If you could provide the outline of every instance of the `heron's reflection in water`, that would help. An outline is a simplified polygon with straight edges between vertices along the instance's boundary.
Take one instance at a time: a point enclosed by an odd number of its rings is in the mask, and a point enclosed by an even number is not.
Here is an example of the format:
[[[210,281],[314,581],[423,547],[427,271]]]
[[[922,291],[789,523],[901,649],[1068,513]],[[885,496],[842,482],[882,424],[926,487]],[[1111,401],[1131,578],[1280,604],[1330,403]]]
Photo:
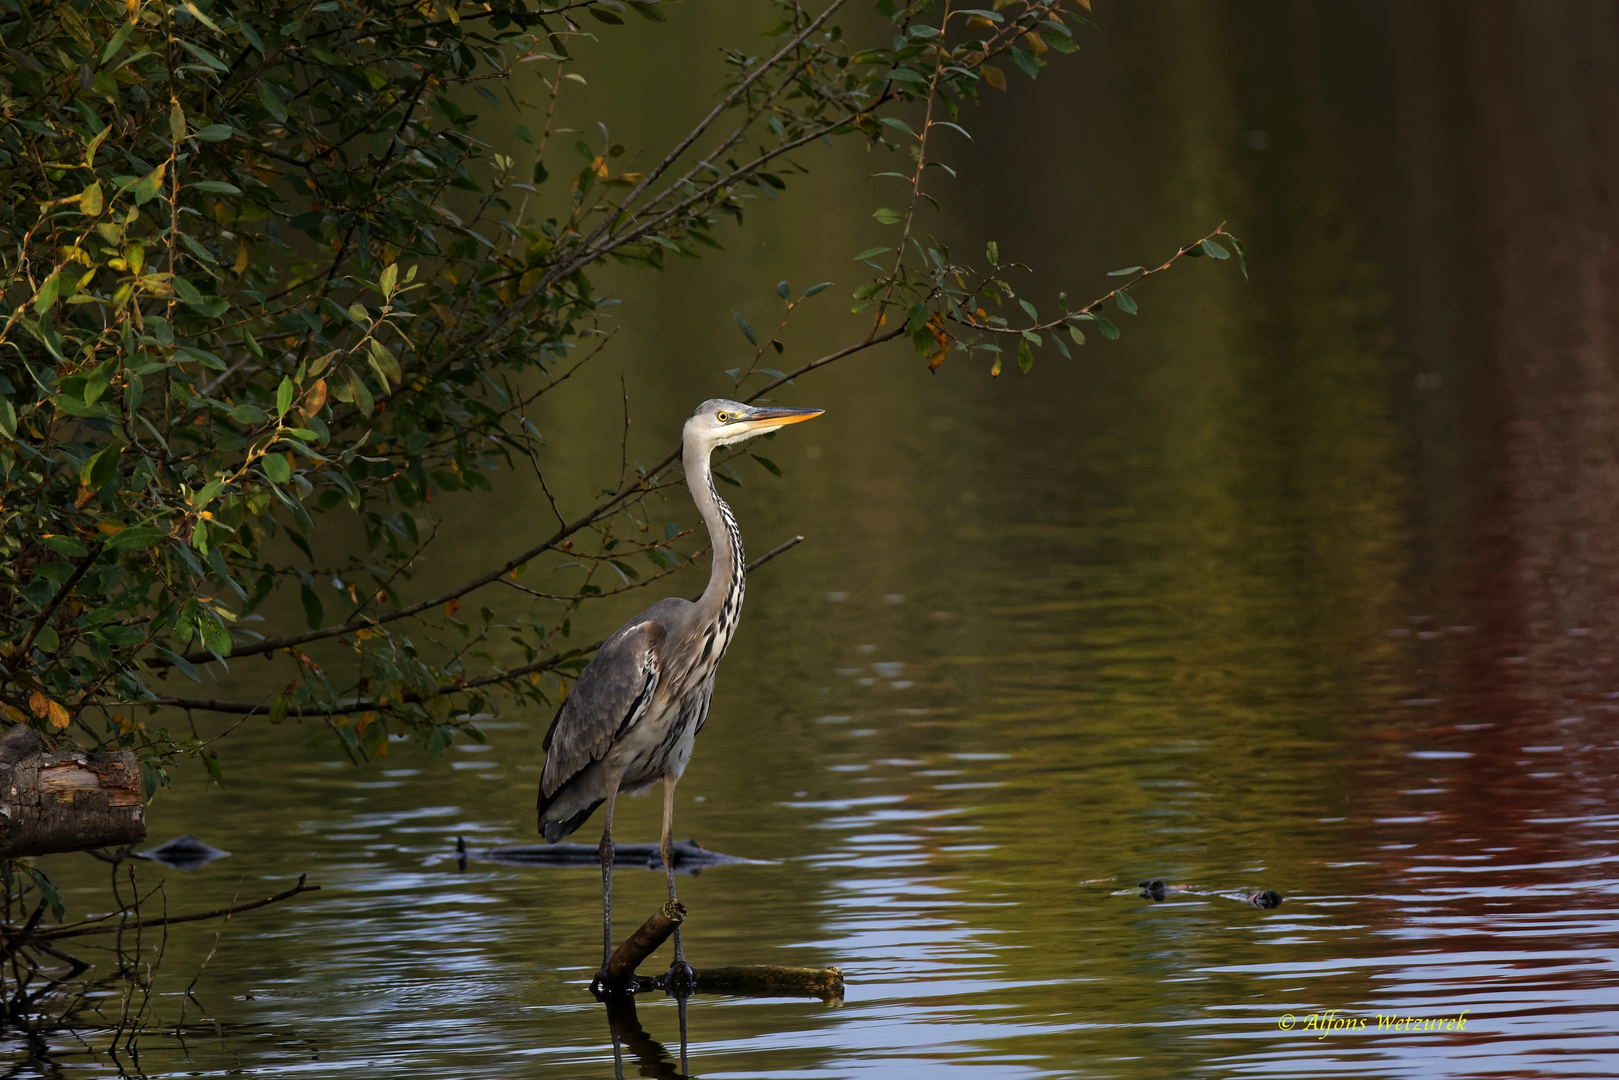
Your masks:
[[[638,1067],[638,1075],[656,1080],[689,1080],[687,1054],[687,997],[676,996],[679,1021],[679,1059],[678,1067],[667,1049],[648,1034],[639,1021],[633,994],[611,995],[605,1001],[613,1047],[616,1080],[625,1080],[624,1062],[626,1051]]]

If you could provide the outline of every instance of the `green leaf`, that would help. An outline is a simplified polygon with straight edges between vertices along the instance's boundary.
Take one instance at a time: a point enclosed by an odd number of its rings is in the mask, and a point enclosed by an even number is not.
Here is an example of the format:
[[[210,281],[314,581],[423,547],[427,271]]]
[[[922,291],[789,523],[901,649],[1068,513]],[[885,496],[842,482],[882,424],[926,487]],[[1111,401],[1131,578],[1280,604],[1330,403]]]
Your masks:
[[[1012,59],[1025,74],[1032,79],[1036,78],[1042,63],[1032,52],[1021,48],[1014,47],[1008,50]]]
[[[284,376],[277,389],[276,414],[278,418],[285,416],[291,406],[296,390],[295,386],[290,377]]]
[[[1101,334],[1109,340],[1117,340],[1119,336],[1119,331],[1116,325],[1097,313],[1093,318],[1094,323]]]
[[[223,659],[229,656],[232,650],[232,642],[229,632],[216,618],[210,616],[199,618],[198,625],[203,644],[216,656]]]
[[[1133,315],[1137,313],[1138,307],[1137,303],[1129,293],[1124,291],[1120,291],[1115,294],[1114,301],[1121,312]]]
[[[1077,345],[1085,345],[1085,338],[1078,326],[1070,325],[1069,330],[1070,335]]]
[[[829,281],[817,284],[805,290],[802,298],[807,299],[816,295],[830,287],[833,283]]]
[[[114,361],[109,361],[96,367],[86,378],[83,397],[87,405],[92,405],[104,395],[109,386],[113,373]]]
[[[875,247],[866,250],[855,256],[853,261],[862,261],[893,250],[889,247]]]
[[[200,675],[195,666],[178,654],[161,646],[154,646],[157,652],[192,681],[200,683]],[[144,770],[148,767],[143,761],[143,778]],[[189,626],[186,636],[189,641]]]
[[[1222,245],[1211,239],[1206,239],[1201,242],[1200,246],[1204,254],[1216,260],[1224,260],[1229,258],[1230,254]]]
[[[188,280],[182,276],[177,275],[170,280],[175,293],[183,302],[193,306],[205,303],[204,295]]]
[[[785,280],[778,283],[776,287],[776,294],[783,300],[788,300],[791,294],[791,289],[789,283]]]
[[[885,207],[874,211],[872,216],[881,223],[887,225],[893,225],[903,220],[904,215],[890,208]]]
[[[318,629],[323,625],[324,617],[324,608],[318,596],[308,584],[302,584],[300,593],[303,605],[305,609],[307,622],[310,629]]]
[[[80,212],[87,216],[94,217],[100,214],[104,206],[102,189],[99,181],[95,181],[84,188],[80,196]]]
[[[195,132],[194,137],[199,140],[206,142],[221,142],[231,138],[235,131],[229,124],[211,124]]]
[[[134,182],[128,189],[133,202],[137,205],[141,205],[149,201],[157,195],[161,187],[167,163],[166,162],[159,165],[144,176]]]
[[[350,383],[350,388],[353,395],[353,402],[363,415],[368,416],[374,411],[374,398],[369,388],[361,378],[351,376]]]
[[[383,386],[396,385],[402,382],[402,371],[395,354],[374,338],[368,341],[370,362],[378,374]]]
[[[286,697],[279,695],[271,705],[269,712],[269,719],[272,724],[280,724],[284,722],[288,714],[289,703]]]
[[[261,460],[261,467],[265,474],[274,484],[285,484],[291,479],[292,469],[286,458],[280,452],[272,452],[264,456]]]
[[[715,478],[738,487],[742,486],[742,477],[732,465],[722,464],[715,468],[714,473]]]
[[[88,459],[80,470],[80,480],[84,487],[92,491],[98,490],[116,475],[118,459],[124,447],[115,444],[107,447]]]
[[[17,416],[9,398],[0,397],[0,434],[9,439],[15,438],[16,432]]]
[[[58,554],[71,558],[82,558],[88,554],[88,548],[78,539],[64,535],[41,536],[41,543]]]
[[[60,646],[59,636],[54,628],[47,623],[41,627],[34,639],[34,646],[44,653],[48,654],[56,651]]]
[[[782,469],[772,461],[756,454],[749,455],[769,472],[778,477],[783,476]]]
[[[180,360],[196,362],[212,370],[224,372],[228,370],[228,365],[218,356],[208,351],[189,346],[175,346],[174,351],[175,357]]]
[[[1237,237],[1226,234],[1237,254],[1239,265],[1245,279],[1248,280],[1248,273],[1246,263],[1245,253],[1243,245]]]
[[[998,265],[999,259],[998,243],[991,241],[987,243],[985,252],[987,261],[993,265]]]
[[[241,189],[234,184],[222,181],[206,180],[189,183],[185,186],[189,189],[209,193],[217,194],[238,195],[242,194]]]
[[[257,95],[262,106],[277,120],[284,123],[288,117],[287,110],[274,89],[267,83],[261,80],[257,84]]]
[[[34,301],[34,309],[37,314],[42,313],[56,301],[62,282],[62,270],[57,270],[48,277],[42,286]]]
[[[134,29],[136,24],[132,21],[123,21],[121,26],[114,34],[104,49],[100,59],[100,64],[105,65],[122,47],[127,41]]]
[[[1140,266],[1132,266],[1108,272],[1106,276],[1129,276],[1141,272],[1144,268]]]
[[[114,550],[135,550],[153,547],[170,536],[167,531],[147,526],[137,526],[124,529],[113,535],[106,544],[107,548]]]
[[[733,310],[732,314],[735,321],[747,340],[756,347],[758,346],[758,340],[754,330],[745,319],[738,311]]]
[[[262,424],[268,420],[268,414],[261,407],[247,403],[237,404],[228,414],[232,419],[239,423],[251,426]]]
[[[1034,361],[1031,343],[1025,338],[1019,338],[1016,355],[1018,364],[1021,370],[1026,373],[1031,369]]]

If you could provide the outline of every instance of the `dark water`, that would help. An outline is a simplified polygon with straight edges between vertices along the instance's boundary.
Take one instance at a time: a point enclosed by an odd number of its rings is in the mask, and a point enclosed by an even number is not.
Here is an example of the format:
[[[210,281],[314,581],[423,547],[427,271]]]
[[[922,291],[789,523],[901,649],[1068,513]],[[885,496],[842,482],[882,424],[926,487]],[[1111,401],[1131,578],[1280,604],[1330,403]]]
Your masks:
[[[988,237],[1041,272],[1032,294],[1105,292],[1102,271],[1159,257],[1223,219],[1250,244],[1253,281],[1205,259],[1144,290],[1122,338],[993,382],[954,359],[934,377],[902,352],[853,360],[795,388],[789,400],[830,410],[770,446],[784,481],[753,468],[732,500],[755,552],[799,531],[808,541],[757,575],[694,762],[679,789],[677,833],[761,862],[680,879],[694,963],[838,964],[847,975],[844,1003],[698,997],[689,1008],[689,1071],[703,1077],[1591,1076],[1619,1073],[1618,736],[1619,448],[1614,177],[1619,175],[1619,24],[1599,5],[1160,4],[1104,7],[1082,54],[968,120],[979,141],[960,153],[947,235]],[[430,759],[408,744],[357,770],[294,727],[245,726],[225,743],[226,786],[183,775],[151,808],[153,839],[189,831],[236,854],[164,884],[174,912],[268,894],[305,872],[323,891],[232,919],[188,1000],[182,995],[214,943],[212,926],[171,931],[153,1012],[171,1034],[146,1037],[139,1064],[152,1074],[612,1077],[609,1020],[585,991],[600,946],[597,873],[455,864],[453,844],[529,843],[545,716],[512,713],[487,726],[491,742]],[[779,205],[761,206],[731,255],[666,279],[625,276],[621,339],[542,428],[562,497],[580,505],[617,472],[619,376],[636,404],[635,447],[650,460],[742,354],[729,310],[766,318],[775,280],[840,280],[791,345],[804,358],[860,332],[835,312],[853,253],[880,241],[878,159],[841,147]],[[612,79],[594,79],[575,122],[604,118],[630,143],[701,108],[647,92],[675,57],[637,30]],[[517,478],[510,498],[451,507],[433,581],[522,548],[547,519]],[[109,1073],[106,1033],[8,1044],[19,1076]],[[623,1051],[625,1076],[675,1068],[680,1022],[672,1001],[642,999],[643,1040]],[[707,43],[741,33],[746,7],[675,9],[681,40]],[[50,864],[76,911],[105,907],[105,868],[67,858]],[[662,875],[624,869],[614,892],[623,931],[658,905]],[[659,807],[640,799],[620,805],[619,839],[654,839]],[[1153,903],[1131,887],[1151,877],[1198,888]],[[1270,912],[1216,894],[1266,888],[1287,898]],[[1466,1017],[1462,1031],[1391,1024]]]

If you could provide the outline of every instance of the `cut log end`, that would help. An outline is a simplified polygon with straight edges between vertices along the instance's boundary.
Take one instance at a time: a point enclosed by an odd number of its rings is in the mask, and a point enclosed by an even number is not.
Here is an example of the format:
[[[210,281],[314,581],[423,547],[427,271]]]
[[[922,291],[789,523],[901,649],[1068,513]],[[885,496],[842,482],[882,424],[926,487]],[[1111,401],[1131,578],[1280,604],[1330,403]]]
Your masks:
[[[0,858],[24,857],[133,843],[145,837],[144,800],[140,772],[132,751],[93,752],[71,747],[47,752],[38,733],[25,725],[16,725],[0,739]]]
[[[685,919],[687,911],[677,900],[669,900],[622,944],[613,953],[601,978],[603,988],[611,992],[621,992],[632,989],[636,970],[640,964],[668,939]]]

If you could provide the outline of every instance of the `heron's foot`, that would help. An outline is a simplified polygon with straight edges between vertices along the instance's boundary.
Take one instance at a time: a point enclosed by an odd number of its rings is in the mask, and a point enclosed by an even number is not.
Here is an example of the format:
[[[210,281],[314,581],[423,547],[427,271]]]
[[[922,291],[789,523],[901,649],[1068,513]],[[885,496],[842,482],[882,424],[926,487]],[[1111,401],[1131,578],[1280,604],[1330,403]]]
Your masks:
[[[696,972],[682,957],[677,957],[671,965],[664,977],[664,988],[668,994],[681,998],[688,997],[694,993],[696,985]]]

